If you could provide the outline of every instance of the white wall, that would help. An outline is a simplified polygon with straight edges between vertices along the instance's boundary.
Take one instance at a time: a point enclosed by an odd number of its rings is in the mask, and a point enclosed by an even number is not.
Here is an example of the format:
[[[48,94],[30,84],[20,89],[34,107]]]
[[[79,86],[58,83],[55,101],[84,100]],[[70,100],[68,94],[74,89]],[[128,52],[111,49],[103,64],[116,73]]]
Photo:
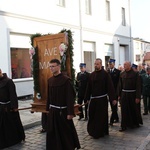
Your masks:
[[[0,53],[0,68],[10,76],[11,75],[10,68],[10,45],[9,36],[11,33],[22,34],[29,36],[33,34],[39,33],[44,34],[53,33],[57,33],[64,29],[70,29],[73,33],[74,45],[74,66],[77,72],[79,71],[79,63],[83,61],[83,41],[91,42],[95,42],[95,55],[103,60],[103,64],[105,64],[105,43],[114,45],[114,54],[116,61],[117,66],[119,62],[119,45],[121,44],[130,46],[130,32],[129,23],[128,0],[122,0],[124,1],[116,0],[110,0],[111,8],[111,21],[105,21],[105,0],[92,0],[92,15],[85,15],[85,0],[65,0],[66,6],[64,7],[60,7],[57,5],[55,0],[46,0],[42,1],[32,0],[1,0],[0,3]],[[33,92],[33,82],[31,78],[27,80],[14,80],[17,87],[18,96],[19,95],[25,94]],[[121,7],[124,7],[126,10],[126,26],[121,26]],[[81,11],[79,6],[79,2],[81,5]],[[21,85],[25,87],[21,88]],[[127,50],[130,51],[130,49]]]

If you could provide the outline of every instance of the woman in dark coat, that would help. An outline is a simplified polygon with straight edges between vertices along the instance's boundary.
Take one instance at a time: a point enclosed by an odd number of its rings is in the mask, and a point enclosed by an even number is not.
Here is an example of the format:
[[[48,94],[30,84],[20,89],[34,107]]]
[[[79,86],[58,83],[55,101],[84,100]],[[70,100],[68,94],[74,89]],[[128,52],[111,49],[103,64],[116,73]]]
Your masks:
[[[16,92],[15,85],[11,79],[7,77],[7,75],[2,73],[1,68],[0,70],[0,149],[2,149],[8,147],[9,147],[18,143],[25,139],[25,135],[24,131],[20,118],[18,110],[18,105],[17,96]]]

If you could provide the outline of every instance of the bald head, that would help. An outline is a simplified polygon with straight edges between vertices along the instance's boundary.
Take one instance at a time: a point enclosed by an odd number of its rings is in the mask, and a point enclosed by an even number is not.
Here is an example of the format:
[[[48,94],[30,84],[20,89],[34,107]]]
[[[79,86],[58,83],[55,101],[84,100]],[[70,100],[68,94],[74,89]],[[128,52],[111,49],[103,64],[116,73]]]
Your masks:
[[[125,61],[124,64],[124,70],[127,71],[131,70],[131,62],[129,61]]]

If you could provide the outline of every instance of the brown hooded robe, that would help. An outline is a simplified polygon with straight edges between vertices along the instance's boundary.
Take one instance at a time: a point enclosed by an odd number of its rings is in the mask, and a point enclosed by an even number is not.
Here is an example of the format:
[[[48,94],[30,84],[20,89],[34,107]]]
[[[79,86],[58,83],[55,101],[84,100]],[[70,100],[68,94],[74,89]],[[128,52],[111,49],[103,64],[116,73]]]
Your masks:
[[[18,108],[18,103],[15,86],[12,80],[8,78],[6,74],[4,74],[3,77],[0,77],[0,149],[2,149],[8,147],[9,147],[18,143],[25,139],[25,135],[23,127],[20,119],[19,112],[15,112],[12,110]]]
[[[47,136],[46,143],[46,149],[49,150],[73,150],[76,148],[80,149],[80,145],[75,127],[72,119],[70,120],[67,119],[67,115],[74,115],[74,107],[75,93],[72,85],[69,78],[68,77],[63,75],[64,74],[59,74],[59,75],[51,77],[48,81],[48,91],[47,110],[49,111],[48,116]],[[62,107],[68,107],[66,108],[60,109],[52,107],[49,106],[52,105]]]

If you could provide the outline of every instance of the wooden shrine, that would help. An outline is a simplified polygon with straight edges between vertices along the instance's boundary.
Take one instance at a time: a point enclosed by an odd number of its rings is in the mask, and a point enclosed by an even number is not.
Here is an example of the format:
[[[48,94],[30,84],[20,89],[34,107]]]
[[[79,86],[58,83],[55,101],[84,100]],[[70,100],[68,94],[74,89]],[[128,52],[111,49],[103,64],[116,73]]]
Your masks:
[[[55,58],[61,60],[62,63],[63,55],[61,52],[61,46],[62,48],[66,47],[66,50],[65,55],[67,56],[63,63],[65,63],[62,65],[65,65],[64,73],[66,73],[70,78],[71,76],[70,56],[69,49],[67,49],[68,45],[68,38],[66,34],[67,33],[60,33],[58,34],[47,35],[36,37],[33,40],[33,45],[36,50],[35,49],[35,53],[39,53],[37,55],[38,64],[39,68],[34,68],[34,63],[33,66],[33,70],[36,69],[38,70],[37,78],[36,79],[36,74],[34,74],[34,85],[35,83],[38,84],[33,86],[38,86],[39,91],[35,90],[35,87],[34,90],[34,102],[31,104],[32,106],[31,112],[43,112],[47,113],[46,110],[47,89],[47,83],[48,79],[52,76],[52,74],[49,68],[49,62],[50,60]],[[78,109],[79,105],[77,103],[74,107],[75,114],[77,114],[79,113]],[[33,64],[34,62],[36,60],[33,60]]]

